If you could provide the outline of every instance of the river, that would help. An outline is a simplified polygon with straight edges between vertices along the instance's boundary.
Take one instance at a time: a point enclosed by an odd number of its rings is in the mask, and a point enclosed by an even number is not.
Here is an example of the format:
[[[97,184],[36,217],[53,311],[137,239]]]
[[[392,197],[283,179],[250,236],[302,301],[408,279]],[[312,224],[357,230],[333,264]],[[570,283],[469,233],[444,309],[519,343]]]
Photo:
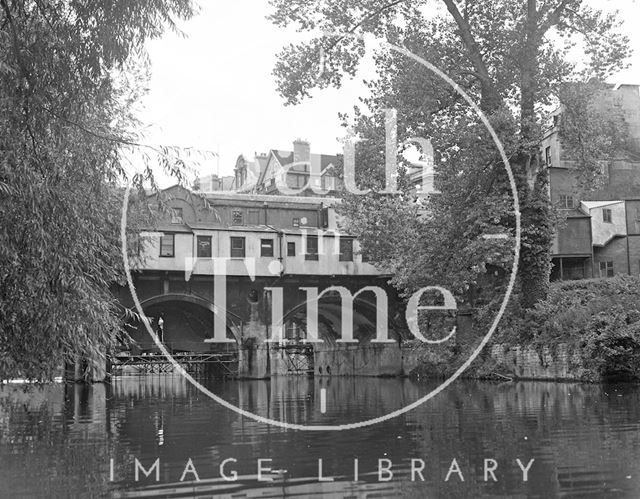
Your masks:
[[[596,385],[537,382],[495,383],[460,380],[415,410],[373,426],[340,432],[313,432],[275,427],[243,417],[211,400],[178,375],[117,378],[110,387],[55,384],[37,387],[14,384],[0,385],[0,496],[6,497],[379,497],[640,497],[640,386],[629,385]],[[214,392],[239,407],[265,417],[296,424],[342,424],[377,417],[408,404],[437,386],[404,379],[283,377],[271,380],[241,381],[202,381]],[[326,390],[325,408],[320,405],[320,390]]]

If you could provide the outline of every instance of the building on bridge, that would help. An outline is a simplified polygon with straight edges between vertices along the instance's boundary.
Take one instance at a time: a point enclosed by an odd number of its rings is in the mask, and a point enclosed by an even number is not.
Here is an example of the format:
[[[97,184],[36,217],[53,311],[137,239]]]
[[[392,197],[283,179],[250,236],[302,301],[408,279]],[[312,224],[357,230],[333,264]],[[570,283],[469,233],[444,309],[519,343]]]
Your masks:
[[[153,230],[144,234],[141,262],[133,272],[134,285],[145,315],[152,319],[163,315],[165,344],[173,352],[206,352],[238,349],[240,375],[254,377],[299,370],[323,369],[325,374],[400,374],[402,369],[399,345],[406,329],[401,301],[388,283],[389,276],[361,259],[357,240],[340,230],[335,208],[338,199],[327,197],[296,197],[222,192],[200,193],[176,186],[164,191],[169,209]],[[325,294],[318,303],[319,343],[300,346],[307,337],[307,287],[317,288],[319,293],[331,286],[342,286],[353,294],[353,336],[359,342],[357,346],[341,343],[343,303],[338,293]],[[273,336],[272,315],[272,292],[265,288],[281,288],[283,295],[282,317],[284,342],[280,346],[264,342]],[[132,325],[130,333],[135,342],[132,349],[136,354],[158,351],[142,324]],[[385,323],[390,343],[377,345],[377,309],[386,308]],[[213,342],[214,331],[223,316],[227,344]],[[379,303],[373,292],[357,292],[368,286],[377,286],[385,291],[387,299]],[[221,267],[213,267],[224,258],[226,276],[221,289],[215,283]],[[120,297],[125,306],[133,307],[128,289],[122,289]]]

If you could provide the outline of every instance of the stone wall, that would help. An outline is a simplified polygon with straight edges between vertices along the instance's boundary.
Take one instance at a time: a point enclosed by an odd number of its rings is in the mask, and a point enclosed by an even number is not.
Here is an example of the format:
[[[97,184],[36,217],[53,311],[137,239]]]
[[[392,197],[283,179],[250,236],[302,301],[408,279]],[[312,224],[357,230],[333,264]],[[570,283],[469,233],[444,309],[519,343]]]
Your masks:
[[[520,379],[565,381],[574,380],[585,380],[587,372],[578,349],[572,350],[564,343],[552,348],[546,347],[539,351],[532,347],[512,346],[497,344],[487,347],[461,376],[462,378],[481,379],[487,378],[496,379]],[[404,373],[436,378],[449,376],[465,359],[461,357],[456,357],[444,349],[418,347],[402,348],[402,365]]]
[[[583,361],[578,350],[570,351],[566,344],[561,344],[553,349],[545,347],[540,352],[530,347],[508,347],[498,343],[490,348],[490,359],[496,363],[496,374],[515,377],[521,379],[552,380],[581,380],[584,373]]]
[[[399,376],[404,374],[402,363],[402,350],[396,342],[392,344],[372,344],[360,345],[338,344],[334,345],[322,344],[316,345],[314,349],[314,375],[319,376]]]
[[[432,369],[426,371],[427,376],[447,376],[449,372],[438,372],[461,364],[465,359],[455,359],[445,353],[445,349],[405,346],[395,344],[340,345],[314,344],[313,358],[302,359],[303,355],[295,362],[300,369],[299,374],[305,374],[312,369],[314,376],[406,376],[426,365],[432,365]],[[545,380],[585,380],[585,369],[579,350],[570,350],[567,345],[561,344],[552,349],[546,347],[539,351],[531,347],[511,346],[497,344],[487,348],[486,354],[480,356],[462,376],[468,378],[499,378]],[[244,378],[266,378],[272,376],[291,374],[290,368],[291,360],[283,349],[270,348],[263,344],[239,348],[239,377]]]

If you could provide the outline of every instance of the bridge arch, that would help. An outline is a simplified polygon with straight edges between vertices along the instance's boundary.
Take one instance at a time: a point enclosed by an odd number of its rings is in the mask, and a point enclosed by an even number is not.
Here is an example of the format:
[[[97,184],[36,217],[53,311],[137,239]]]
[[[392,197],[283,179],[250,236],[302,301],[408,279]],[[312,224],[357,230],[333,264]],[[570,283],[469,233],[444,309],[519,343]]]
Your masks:
[[[152,330],[157,331],[157,319],[162,315],[164,323],[163,341],[170,351],[204,352],[219,349],[237,348],[242,325],[241,318],[230,312],[225,310],[226,320],[227,338],[235,339],[235,343],[224,344],[206,343],[205,340],[213,336],[214,321],[219,320],[219,312],[214,304],[208,300],[197,295],[177,293],[169,293],[151,297],[141,301],[141,306],[147,317],[151,319]],[[128,329],[134,343],[133,350],[147,351],[157,349],[143,324],[138,322]]]
[[[338,293],[330,293],[321,297],[318,303],[318,323],[320,339],[331,345],[335,344],[341,336],[342,316],[342,302]],[[377,303],[359,295],[353,301],[353,326],[354,338],[359,340],[361,344],[367,344],[376,337],[376,319]],[[300,331],[300,338],[306,337],[306,302],[302,302],[288,310],[283,316],[283,321],[285,325],[285,334],[290,338]],[[406,326],[396,319],[393,311],[389,309],[387,323],[389,339],[400,341],[408,337]]]

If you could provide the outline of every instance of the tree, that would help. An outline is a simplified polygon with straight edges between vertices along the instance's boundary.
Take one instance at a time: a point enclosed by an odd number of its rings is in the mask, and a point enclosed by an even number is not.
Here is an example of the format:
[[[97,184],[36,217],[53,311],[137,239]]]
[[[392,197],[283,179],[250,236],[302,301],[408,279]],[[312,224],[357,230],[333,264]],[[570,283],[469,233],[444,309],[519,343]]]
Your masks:
[[[144,42],[160,35],[168,27],[175,28],[175,20],[189,18],[195,13],[190,0],[0,0],[0,235],[0,378],[16,376],[45,379],[64,362],[78,355],[94,356],[114,344],[125,314],[109,290],[114,283],[122,282],[119,230],[123,180],[132,181],[141,189],[144,181],[153,181],[150,168],[143,174],[128,179],[125,148],[140,148],[133,107],[141,93],[145,74]],[[180,169],[164,154],[164,167]]]
[[[322,36],[284,49],[274,70],[280,92],[290,105],[310,95],[311,87],[340,86],[344,74],[353,76],[365,52],[363,38],[348,35],[373,33],[431,62],[449,75],[479,104],[505,144],[517,185],[520,203],[522,237],[519,279],[522,306],[530,307],[547,295],[554,216],[548,197],[546,165],[540,159],[539,148],[549,107],[557,103],[563,84],[573,81],[600,80],[620,69],[630,52],[627,39],[618,32],[619,22],[614,14],[608,15],[589,7],[584,0],[485,0],[365,1],[333,0],[323,2],[271,0],[275,10],[271,18],[278,26],[294,25],[304,31],[341,32],[343,36]],[[475,285],[489,264],[509,268],[506,248],[513,249],[513,241],[482,240],[482,233],[505,232],[513,236],[514,216],[505,196],[510,192],[500,159],[485,130],[454,91],[418,63],[385,49],[376,53],[377,80],[369,83],[372,96],[363,102],[371,110],[396,108],[399,116],[398,135],[431,137],[437,152],[436,162],[442,195],[431,197],[424,217],[418,217],[417,208],[395,211],[401,200],[379,195],[372,201],[347,196],[346,211],[349,226],[369,247],[375,260],[394,268],[397,285],[409,289],[431,279],[456,281],[461,293]],[[360,148],[361,179],[379,186],[384,160],[380,158],[383,124],[380,119],[356,109],[354,132],[366,140]],[[568,55],[573,47],[583,50],[584,59],[573,64]],[[450,256],[445,263],[429,264],[430,258],[445,253]],[[403,241],[398,248],[384,248],[379,241]],[[320,54],[325,61],[322,78],[317,78]],[[582,162],[583,170],[594,168],[590,162]]]

